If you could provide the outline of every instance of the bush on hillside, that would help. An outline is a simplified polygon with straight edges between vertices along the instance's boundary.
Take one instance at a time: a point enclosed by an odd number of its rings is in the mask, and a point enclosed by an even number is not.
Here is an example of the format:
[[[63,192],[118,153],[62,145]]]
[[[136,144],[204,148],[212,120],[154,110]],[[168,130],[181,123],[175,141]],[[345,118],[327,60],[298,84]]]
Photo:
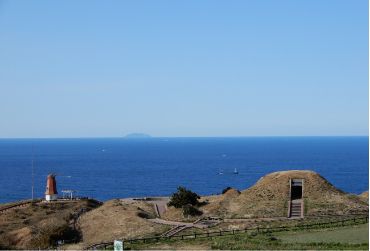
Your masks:
[[[227,188],[223,189],[222,194],[225,194],[229,192],[230,190],[231,192],[232,190],[233,194],[238,194],[242,193],[238,190],[234,188],[230,187],[225,187]]]
[[[146,212],[138,212],[137,215],[138,216],[145,219],[148,219],[153,218]]]
[[[188,205],[183,206],[183,214],[185,217],[190,216],[198,216],[203,214],[204,213],[192,205],[188,204]]]
[[[233,188],[229,187],[225,187],[227,188],[223,189],[222,194],[224,194],[231,189]]]
[[[173,206],[176,208],[181,208],[185,206],[186,205],[190,205],[194,206],[199,204],[198,198],[199,199],[200,198],[199,195],[185,188],[180,186],[179,188],[178,186],[177,192],[176,192],[172,195],[168,204],[168,206]]]

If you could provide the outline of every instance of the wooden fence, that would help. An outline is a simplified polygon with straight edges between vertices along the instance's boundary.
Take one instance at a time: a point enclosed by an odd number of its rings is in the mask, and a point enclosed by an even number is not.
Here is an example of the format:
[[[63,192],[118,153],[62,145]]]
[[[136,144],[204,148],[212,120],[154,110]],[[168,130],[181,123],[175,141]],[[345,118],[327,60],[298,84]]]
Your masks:
[[[157,242],[161,240],[180,240],[189,239],[206,238],[233,235],[241,233],[256,233],[254,234],[263,233],[268,233],[284,231],[288,231],[310,229],[330,227],[338,227],[347,225],[351,225],[364,223],[368,223],[368,215],[360,217],[356,217],[349,219],[343,219],[334,221],[318,222],[307,224],[299,224],[292,226],[265,227],[259,227],[239,229],[229,230],[222,230],[209,232],[188,234],[182,235],[176,235],[169,237],[156,236],[156,237],[141,238],[122,240],[125,243],[144,243]],[[85,249],[89,250],[100,250],[108,248],[113,246],[113,242],[105,242],[103,243],[95,244],[90,246]]]
[[[8,205],[2,206],[0,208],[0,213],[4,212],[10,209],[21,207],[25,206],[32,203],[37,203],[42,201],[41,199],[37,199],[31,200],[25,200],[17,202],[6,204]]]

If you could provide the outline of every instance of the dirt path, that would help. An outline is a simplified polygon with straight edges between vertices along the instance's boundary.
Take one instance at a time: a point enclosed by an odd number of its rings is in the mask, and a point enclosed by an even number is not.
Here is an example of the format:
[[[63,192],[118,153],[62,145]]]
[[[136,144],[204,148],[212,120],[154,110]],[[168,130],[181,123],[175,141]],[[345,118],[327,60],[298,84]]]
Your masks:
[[[174,226],[170,230],[162,234],[162,236],[169,237],[173,236],[186,229],[191,228],[193,227],[202,229],[207,228],[211,225],[209,223],[202,220],[198,220],[192,223],[186,222],[171,221],[158,218],[154,219],[148,219],[148,221],[150,221],[154,223],[160,224]]]
[[[193,227],[202,229],[207,228],[213,225],[219,223],[217,222],[205,220],[198,220],[194,222],[185,222],[171,221],[157,218],[155,219],[147,219],[150,221],[154,223],[167,225],[176,226],[182,226]]]
[[[164,213],[167,210],[167,206],[168,200],[157,200],[149,202],[152,203],[154,206],[158,217],[161,218],[162,218],[162,217]]]
[[[167,209],[167,204],[169,201],[169,197],[145,197],[141,198],[129,198],[121,199],[121,201],[143,201],[152,204],[156,213],[158,218],[161,218],[163,214]]]

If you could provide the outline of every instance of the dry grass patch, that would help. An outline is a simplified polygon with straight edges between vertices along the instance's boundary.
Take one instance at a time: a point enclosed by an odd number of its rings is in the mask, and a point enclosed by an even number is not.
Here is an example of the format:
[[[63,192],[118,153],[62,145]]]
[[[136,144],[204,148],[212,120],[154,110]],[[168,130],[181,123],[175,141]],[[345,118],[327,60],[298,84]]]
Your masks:
[[[304,201],[304,216],[329,215],[368,214],[368,203],[359,197],[348,194],[336,188],[320,175],[311,171],[292,170],[294,171],[288,171],[274,172],[263,177],[253,186],[248,189],[241,191],[241,193],[234,189],[229,189],[225,194],[219,195],[202,197],[200,200],[207,203],[199,209],[203,211],[202,217],[242,218],[258,218],[287,217],[288,205],[290,190],[290,179],[304,179],[303,197]],[[175,220],[185,220],[180,211],[171,207],[165,215],[166,219]]]
[[[116,199],[106,202],[100,207],[87,213],[80,218],[79,223],[82,236],[83,245],[87,246],[98,243],[111,241],[115,239],[127,239],[150,236],[161,234],[169,228],[168,226],[153,223],[147,220],[147,218],[155,218],[154,206],[144,201],[125,201]]]
[[[359,195],[360,199],[361,199],[367,203],[369,202],[369,193],[370,192],[366,191],[364,192]]]
[[[28,204],[22,207],[10,209],[0,214],[0,246],[9,249],[36,249],[38,248],[45,249],[53,246],[57,240],[65,239],[66,240],[78,237],[78,232],[74,230],[72,218],[82,209],[87,211],[100,206],[98,202],[91,200],[82,200],[80,201],[58,202],[47,203],[43,202],[40,203]]]

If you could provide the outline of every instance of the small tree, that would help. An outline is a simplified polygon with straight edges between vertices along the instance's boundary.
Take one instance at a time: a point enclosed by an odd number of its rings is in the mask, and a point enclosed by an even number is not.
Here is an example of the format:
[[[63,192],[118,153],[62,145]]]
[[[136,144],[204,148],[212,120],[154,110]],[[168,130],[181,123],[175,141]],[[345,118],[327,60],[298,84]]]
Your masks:
[[[197,205],[199,204],[198,199],[201,197],[195,193],[185,188],[180,186],[179,188],[178,186],[177,192],[176,192],[172,195],[168,204],[168,206],[173,206],[176,208],[181,208],[186,205]]]

